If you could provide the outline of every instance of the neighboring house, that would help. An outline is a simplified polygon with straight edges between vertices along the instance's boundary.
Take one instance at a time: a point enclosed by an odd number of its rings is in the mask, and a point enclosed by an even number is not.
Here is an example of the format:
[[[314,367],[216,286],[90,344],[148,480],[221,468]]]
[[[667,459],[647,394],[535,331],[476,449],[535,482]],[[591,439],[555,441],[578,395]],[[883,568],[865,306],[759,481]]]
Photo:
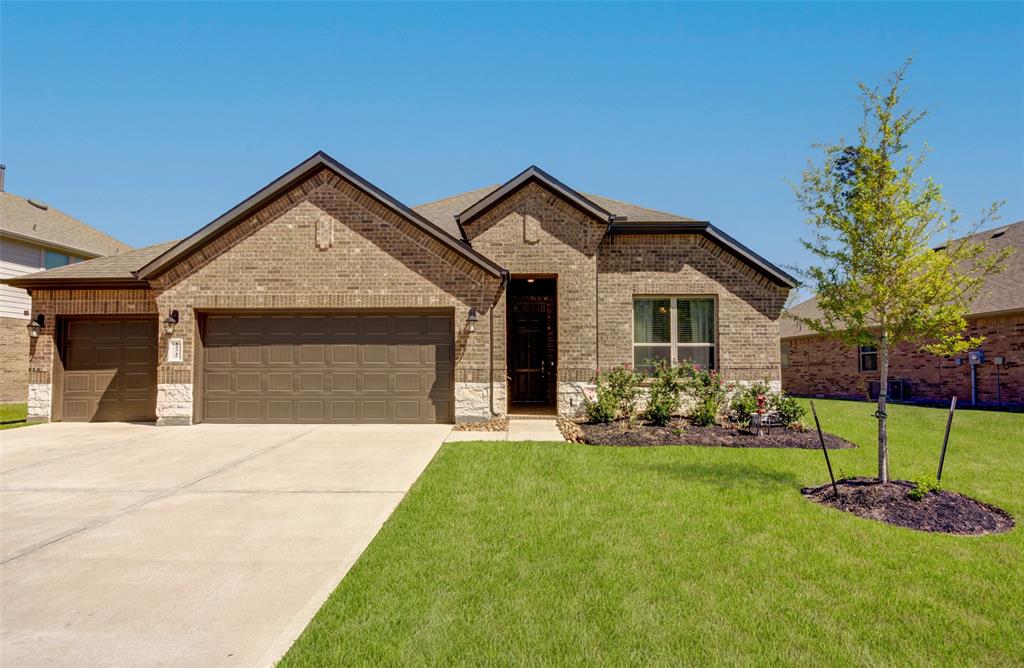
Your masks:
[[[968,335],[986,337],[979,349],[982,355],[934,356],[908,344],[899,345],[890,355],[890,397],[899,400],[923,402],[947,402],[956,394],[961,405],[971,404],[1015,407],[1024,406],[1024,221],[982,232],[969,238],[984,242],[992,249],[1015,248],[1003,272],[989,278],[980,294],[970,307]],[[851,346],[818,335],[802,324],[784,316],[780,322],[783,388],[794,395],[846,398],[878,398],[877,352],[870,346]],[[820,312],[813,298],[792,308],[789,312],[804,317],[816,317]]]
[[[0,184],[0,280],[76,263],[83,260],[130,251],[131,247],[35,199],[28,199],[3,191]],[[28,363],[29,339],[27,327],[31,309],[31,299],[24,289],[0,284],[0,402],[24,402],[28,394]]]
[[[522,408],[564,414],[578,412],[596,368],[657,358],[694,360],[720,370],[727,379],[780,381],[778,319],[794,279],[708,223],[577,192],[534,166],[505,183],[410,209],[325,154],[319,152],[186,239],[11,280],[12,284],[31,289],[42,327],[33,347],[30,416],[38,420],[158,420],[159,425],[207,422],[442,422],[482,420]]]

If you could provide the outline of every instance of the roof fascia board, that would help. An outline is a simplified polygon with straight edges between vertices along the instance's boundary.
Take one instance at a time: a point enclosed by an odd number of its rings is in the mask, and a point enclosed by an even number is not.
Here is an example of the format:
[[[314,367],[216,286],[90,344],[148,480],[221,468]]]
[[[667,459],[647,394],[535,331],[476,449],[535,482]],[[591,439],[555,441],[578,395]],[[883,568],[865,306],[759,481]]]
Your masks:
[[[613,234],[647,234],[698,233],[705,234],[730,250],[735,254],[763,272],[784,287],[794,288],[800,283],[795,278],[707,221],[656,223],[612,223],[609,231]]]
[[[115,289],[144,289],[149,288],[149,283],[145,280],[125,278],[30,278],[15,277],[1,280],[0,283],[23,289],[88,289],[92,288]]]
[[[538,167],[534,165],[529,167],[454,217],[460,227],[486,212],[510,195],[531,181],[535,181],[559,195],[584,212],[603,222],[610,222],[613,217],[611,213],[568,186]]]
[[[425,218],[361,177],[320,150],[315,154],[194,233],[149,262],[134,273],[141,279],[151,278],[166,269],[176,261],[210,241],[252,212],[283,192],[318,167],[325,167],[335,172],[384,206],[422,229],[435,239],[469,259],[482,268],[496,276],[502,276],[503,268],[450,235]]]
[[[105,256],[96,252],[33,237],[8,230],[0,230],[0,237],[8,237],[17,241],[24,242],[47,249],[55,250],[67,254],[74,254],[85,259],[92,259]]]

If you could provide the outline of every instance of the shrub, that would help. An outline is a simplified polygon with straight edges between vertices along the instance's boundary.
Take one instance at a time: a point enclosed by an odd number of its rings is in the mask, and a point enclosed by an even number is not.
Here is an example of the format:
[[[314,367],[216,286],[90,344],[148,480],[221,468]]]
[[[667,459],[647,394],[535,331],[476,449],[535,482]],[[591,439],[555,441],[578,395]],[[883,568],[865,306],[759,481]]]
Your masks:
[[[644,376],[635,371],[630,364],[626,364],[615,368],[603,374],[603,378],[599,379],[598,386],[599,396],[603,385],[605,391],[610,397],[617,412],[620,416],[632,419],[635,415],[640,397],[640,386]]]
[[[667,424],[680,405],[682,392],[685,387],[688,367],[674,366],[663,361],[653,362],[654,369],[649,389],[646,417],[657,425],[662,426]]]
[[[696,399],[696,404],[690,416],[691,420],[698,426],[708,426],[716,422],[724,404],[727,391],[725,385],[716,371],[694,366],[690,370],[687,386]]]
[[[929,493],[938,491],[940,488],[940,484],[934,476],[919,476],[912,480],[915,486],[908,491],[908,496],[915,501],[920,501]]]
[[[614,421],[616,412],[615,402],[609,393],[598,391],[593,399],[586,398],[584,402],[584,408],[585,414],[589,422],[606,424]]]
[[[748,426],[751,420],[751,416],[757,413],[757,400],[758,394],[767,397],[767,412],[773,414],[786,427],[794,428],[806,414],[805,410],[794,398],[782,393],[773,392],[766,382],[758,382],[745,387],[735,394],[730,405],[733,418],[743,426]]]
[[[786,427],[795,428],[799,425],[806,414],[806,410],[800,405],[794,397],[780,393],[773,397],[773,401],[772,406],[779,419]]]
[[[771,397],[772,393],[770,387],[764,382],[758,382],[740,389],[734,396],[730,406],[735,420],[744,426],[749,426],[752,415],[756,414],[758,406],[757,401],[757,396],[760,395]]]

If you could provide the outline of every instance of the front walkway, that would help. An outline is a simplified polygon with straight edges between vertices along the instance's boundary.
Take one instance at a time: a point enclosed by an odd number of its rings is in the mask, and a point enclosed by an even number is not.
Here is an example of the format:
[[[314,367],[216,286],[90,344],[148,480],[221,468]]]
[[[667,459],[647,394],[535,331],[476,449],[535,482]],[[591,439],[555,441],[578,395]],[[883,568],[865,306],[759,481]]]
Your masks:
[[[62,423],[0,432],[0,664],[13,666],[162,665],[272,665],[290,645],[373,537],[439,448],[451,426],[211,425],[160,428],[142,425]]]

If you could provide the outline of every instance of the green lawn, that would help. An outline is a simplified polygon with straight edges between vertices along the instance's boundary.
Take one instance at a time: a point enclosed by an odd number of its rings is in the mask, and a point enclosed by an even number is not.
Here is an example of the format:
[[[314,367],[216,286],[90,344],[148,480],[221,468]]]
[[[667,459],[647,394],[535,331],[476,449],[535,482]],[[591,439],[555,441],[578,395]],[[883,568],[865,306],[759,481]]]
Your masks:
[[[26,421],[27,417],[27,403],[0,403],[0,430],[24,426],[28,424]]]
[[[828,480],[820,451],[762,450],[687,447],[607,448],[568,444],[478,442],[446,445],[281,663],[285,666],[445,664],[724,664],[1023,665],[1024,656],[1024,529],[984,538],[935,535],[884,525],[804,501],[798,488]],[[956,417],[943,481],[946,486],[996,504],[1024,520],[1024,414],[961,411]],[[945,419],[943,410],[892,406],[890,423],[892,474],[901,479],[934,472]],[[873,407],[865,403],[816,401],[824,427],[861,445],[857,450],[830,452],[837,473],[873,475],[875,463]]]

